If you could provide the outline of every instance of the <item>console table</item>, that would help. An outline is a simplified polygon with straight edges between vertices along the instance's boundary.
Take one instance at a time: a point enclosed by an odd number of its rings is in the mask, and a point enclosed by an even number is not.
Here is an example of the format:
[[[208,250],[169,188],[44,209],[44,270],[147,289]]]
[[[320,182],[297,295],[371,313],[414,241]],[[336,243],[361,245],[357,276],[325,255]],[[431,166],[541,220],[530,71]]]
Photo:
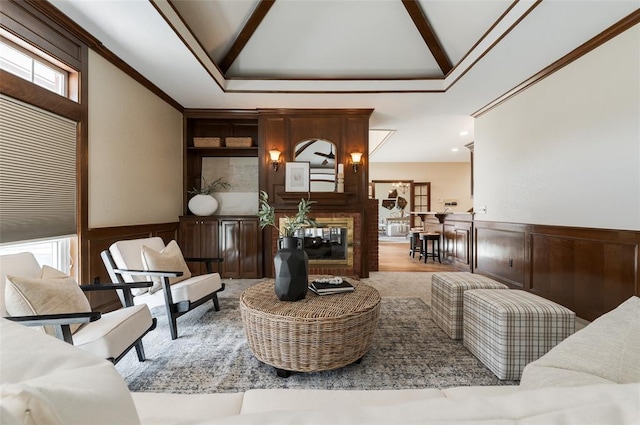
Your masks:
[[[380,311],[380,295],[376,289],[353,279],[346,279],[356,287],[353,292],[320,296],[308,291],[305,299],[294,302],[280,301],[274,293],[274,280],[268,280],[257,284],[245,290],[240,296],[240,308],[243,324],[249,347],[258,360],[275,367],[279,377],[287,377],[292,372],[309,372],[329,370],[345,366],[360,360],[370,348],[377,325]],[[316,278],[310,275],[310,280]]]

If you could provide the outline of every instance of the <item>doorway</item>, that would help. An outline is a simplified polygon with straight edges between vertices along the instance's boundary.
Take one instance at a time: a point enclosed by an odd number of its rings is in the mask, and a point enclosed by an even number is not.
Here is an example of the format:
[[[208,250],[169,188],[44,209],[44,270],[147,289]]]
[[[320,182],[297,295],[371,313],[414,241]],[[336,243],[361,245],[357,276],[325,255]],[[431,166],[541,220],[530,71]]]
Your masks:
[[[370,185],[370,198],[378,200],[378,234],[379,242],[399,242],[408,241],[408,236],[411,226],[411,218],[409,213],[413,208],[413,180],[373,180]]]

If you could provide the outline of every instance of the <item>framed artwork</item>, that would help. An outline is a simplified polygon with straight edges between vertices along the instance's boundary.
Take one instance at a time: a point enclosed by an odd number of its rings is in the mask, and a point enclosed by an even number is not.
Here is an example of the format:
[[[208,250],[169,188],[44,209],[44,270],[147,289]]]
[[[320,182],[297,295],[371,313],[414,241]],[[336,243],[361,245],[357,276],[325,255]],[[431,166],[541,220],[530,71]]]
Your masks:
[[[285,165],[285,192],[309,192],[310,184],[310,162],[287,162]]]

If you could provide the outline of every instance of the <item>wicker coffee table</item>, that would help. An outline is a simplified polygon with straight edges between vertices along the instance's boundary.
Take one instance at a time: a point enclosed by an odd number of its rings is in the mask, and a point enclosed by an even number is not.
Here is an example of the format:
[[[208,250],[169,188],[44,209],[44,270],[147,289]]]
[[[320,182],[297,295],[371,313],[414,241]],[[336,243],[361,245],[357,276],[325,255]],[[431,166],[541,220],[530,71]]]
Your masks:
[[[279,376],[286,377],[292,372],[309,372],[329,370],[339,368],[361,360],[371,346],[379,317],[381,297],[375,288],[352,279],[347,279],[357,288],[352,292],[321,296],[308,291],[305,299],[294,302],[280,301],[274,293],[274,280],[264,281],[245,290],[240,297],[240,310],[249,347],[258,360],[275,367]]]

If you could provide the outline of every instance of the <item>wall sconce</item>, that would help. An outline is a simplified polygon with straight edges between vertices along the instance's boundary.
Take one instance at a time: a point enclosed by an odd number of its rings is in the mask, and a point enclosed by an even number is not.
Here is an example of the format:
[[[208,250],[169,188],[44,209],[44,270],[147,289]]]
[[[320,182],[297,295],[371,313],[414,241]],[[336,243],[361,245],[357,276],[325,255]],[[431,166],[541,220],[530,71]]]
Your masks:
[[[272,167],[273,171],[277,172],[278,170],[279,163],[281,152],[276,149],[272,149],[274,150],[269,150],[269,154]]]
[[[361,161],[363,154],[364,153],[358,152],[353,152],[349,155],[351,155],[351,160],[353,168],[354,173],[357,173],[360,163],[361,165]]]

